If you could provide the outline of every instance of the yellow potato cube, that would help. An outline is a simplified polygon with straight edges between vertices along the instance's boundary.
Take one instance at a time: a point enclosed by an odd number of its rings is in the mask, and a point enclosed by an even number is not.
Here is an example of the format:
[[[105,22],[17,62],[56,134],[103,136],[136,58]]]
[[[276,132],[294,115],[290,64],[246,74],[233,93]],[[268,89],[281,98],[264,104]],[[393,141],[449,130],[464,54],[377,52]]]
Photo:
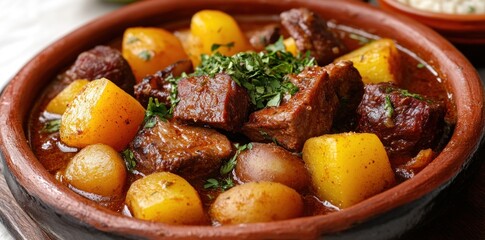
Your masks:
[[[138,129],[144,118],[145,110],[137,100],[107,79],[104,78],[92,81],[86,85],[86,89],[73,100],[62,116],[60,130],[60,137],[63,142],[70,146],[81,148],[91,144],[102,143],[110,146],[119,151],[123,150],[126,146],[134,137]]]
[[[323,200],[328,200],[333,204],[341,208],[345,208],[351,206],[376,194],[381,192],[394,184],[395,180],[394,174],[389,161],[385,150],[380,140],[375,134],[365,133],[343,133],[339,134],[325,135],[309,139],[305,142],[303,150],[303,159],[310,173],[315,190],[318,197]]]
[[[135,181],[129,188],[125,201],[134,217],[141,219],[155,221],[172,224],[201,224],[204,220],[204,214],[202,204],[197,192],[185,179],[175,174],[167,172],[157,172]]]
[[[342,60],[349,60],[353,62],[354,67],[358,70],[362,77],[363,82],[366,84],[384,82],[399,82],[400,74],[399,70],[400,60],[400,54],[393,40],[389,39],[379,39],[336,59],[334,62]]]
[[[84,79],[80,79],[82,80],[76,80],[74,81],[64,89],[49,102],[46,108],[46,111],[62,115],[65,111],[67,107],[74,99],[80,92],[82,92],[89,81]]]
[[[160,28],[134,27],[125,30],[122,42],[122,54],[131,67],[138,83],[147,75],[153,74],[160,70],[161,70],[177,61],[188,58],[179,39],[169,32]]]
[[[190,35],[187,40],[187,51],[195,67],[200,63],[200,54],[210,54],[216,51],[226,56],[230,56],[240,52],[246,51],[251,49],[248,40],[233,17],[223,12],[215,10],[201,10],[192,16],[190,28]],[[218,46],[217,51],[212,47]]]
[[[285,48],[287,52],[290,52],[293,56],[297,56],[299,51],[296,45],[296,42],[293,37],[292,39],[291,37],[286,39],[285,39],[283,43],[284,43]]]

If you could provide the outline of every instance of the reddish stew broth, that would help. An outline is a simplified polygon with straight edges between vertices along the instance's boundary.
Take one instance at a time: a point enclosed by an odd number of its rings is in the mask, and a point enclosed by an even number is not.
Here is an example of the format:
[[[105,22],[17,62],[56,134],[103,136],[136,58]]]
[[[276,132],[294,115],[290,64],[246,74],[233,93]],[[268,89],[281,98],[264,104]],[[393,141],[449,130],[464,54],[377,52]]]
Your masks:
[[[54,175],[61,169],[65,168],[68,162],[76,153],[78,149],[69,147],[60,142],[58,132],[54,133],[46,133],[42,131],[45,121],[60,116],[55,116],[44,113],[44,110],[50,100],[58,94],[66,85],[61,81],[62,77],[61,72],[44,91],[35,107],[31,113],[28,132],[31,146],[38,159],[49,172]],[[403,88],[415,93],[421,94],[435,100],[439,100],[445,102],[448,109],[447,118],[454,119],[454,108],[452,102],[440,80],[436,74],[428,64],[414,56],[407,51],[400,50],[402,58],[401,64],[403,76],[399,85]],[[308,190],[302,193],[305,203],[305,215],[312,215],[324,214],[339,210],[326,201],[321,201]],[[124,196],[113,198],[107,198],[83,192],[70,186],[69,187],[74,191],[89,199],[93,200],[110,209],[127,215],[131,215],[124,204]],[[360,47],[363,43],[354,37],[362,32],[348,27],[336,25],[331,25],[350,50]],[[220,193],[216,190],[208,190],[203,187],[206,179],[218,176],[210,176],[200,179],[191,181],[191,183],[198,191],[205,208],[207,209],[215,198]],[[267,19],[265,21],[245,19],[239,22],[242,29],[246,32],[259,28],[269,23]],[[164,26],[164,28],[174,30],[186,29],[188,25],[186,22]],[[125,188],[125,193],[133,181],[141,177],[141,175],[132,173],[128,173],[127,182]],[[393,168],[395,171],[397,166],[411,160],[407,158],[405,159],[390,159]],[[107,44],[116,48],[120,49],[121,43],[121,38],[118,38]],[[399,182],[403,180],[396,175]]]

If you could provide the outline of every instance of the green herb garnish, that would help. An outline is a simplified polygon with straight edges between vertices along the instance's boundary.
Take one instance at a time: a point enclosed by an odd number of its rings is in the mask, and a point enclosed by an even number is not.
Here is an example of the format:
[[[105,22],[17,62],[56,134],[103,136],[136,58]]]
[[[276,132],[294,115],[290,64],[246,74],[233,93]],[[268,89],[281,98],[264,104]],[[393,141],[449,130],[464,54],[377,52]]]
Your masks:
[[[418,63],[417,65],[418,66],[416,67],[420,69],[425,67],[426,66],[422,63]]]
[[[55,120],[50,120],[46,122],[42,130],[44,132],[51,133],[59,131],[61,122],[61,119],[53,119]]]
[[[386,95],[385,97],[385,101],[384,108],[386,112],[386,114],[388,118],[392,118],[392,117],[394,113],[394,108],[391,100],[389,95]]]
[[[234,184],[233,180],[229,177],[224,179],[223,179],[220,181],[216,179],[212,178],[207,180],[208,181],[204,184],[204,188],[207,189],[215,189],[219,188],[223,191],[227,190],[233,187],[234,185]]]
[[[233,157],[226,162],[226,163],[222,165],[220,169],[220,173],[221,175],[225,175],[229,173],[233,170],[236,165],[236,160],[239,154],[247,149],[252,149],[252,144],[250,143],[242,145],[240,145],[237,143],[234,145],[237,150]],[[228,177],[220,181],[216,179],[212,178],[208,179],[204,185],[204,188],[207,189],[213,188],[214,189],[220,188],[223,192],[224,191],[234,186],[234,184],[230,176],[228,176]]]
[[[157,116],[163,121],[168,120],[166,119],[171,117],[171,116],[170,112],[164,104],[160,103],[159,102],[157,98],[154,98],[150,97],[149,100],[145,114],[144,123],[145,121],[144,128],[152,128],[156,123],[156,116]]]
[[[142,59],[144,61],[150,61],[153,56],[153,53],[147,50],[145,50],[141,51],[138,55],[138,57]]]
[[[247,149],[252,149],[252,144],[250,143],[242,145],[239,145],[238,143],[234,144],[234,145],[237,150],[233,157],[227,162],[223,165],[221,166],[220,170],[220,174],[223,175],[224,175],[230,172],[234,169],[235,166],[237,161],[236,160],[239,154],[243,151]]]
[[[217,50],[221,47],[226,47],[229,51],[233,46],[234,48],[235,43],[233,42],[228,42],[230,43],[222,44],[215,44],[217,43],[212,44],[211,48],[211,52],[213,52]]]
[[[400,89],[399,92],[402,96],[415,98],[416,99],[421,100],[425,100],[421,95],[413,93],[411,93],[407,90],[403,89]]]
[[[394,107],[391,100],[389,95],[387,95],[385,96],[384,109],[385,109],[387,118],[386,119],[384,123],[385,126],[388,127],[393,127],[394,125],[394,121],[393,123],[392,117],[394,113]]]
[[[128,171],[133,172],[136,166],[136,160],[134,156],[134,154],[130,149],[126,149],[121,153],[123,158],[125,162],[126,167]]]
[[[212,77],[216,74],[223,72],[231,76],[234,81],[239,85],[247,89],[252,103],[258,109],[273,106],[278,106],[285,94],[294,94],[298,91],[298,87],[291,83],[288,78],[287,74],[296,74],[302,71],[306,67],[315,65],[315,59],[310,57],[309,53],[295,57],[290,53],[285,50],[282,36],[276,43],[268,46],[265,52],[242,52],[232,56],[224,56],[218,52],[211,55],[201,55],[201,63],[196,69],[192,76],[199,76],[208,75]]]

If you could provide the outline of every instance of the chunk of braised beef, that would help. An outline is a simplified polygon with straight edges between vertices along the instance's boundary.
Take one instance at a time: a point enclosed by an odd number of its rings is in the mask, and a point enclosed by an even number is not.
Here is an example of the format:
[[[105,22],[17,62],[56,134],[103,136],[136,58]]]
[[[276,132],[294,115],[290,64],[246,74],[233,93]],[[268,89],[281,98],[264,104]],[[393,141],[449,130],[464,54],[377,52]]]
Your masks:
[[[280,14],[281,22],[284,28],[295,41],[299,51],[303,53],[310,51],[311,56],[315,57],[317,63],[321,66],[331,63],[336,58],[344,54],[347,50],[343,43],[336,35],[336,34],[329,29],[325,20],[315,13],[305,8],[301,8],[297,9],[291,9]]]
[[[215,170],[218,170],[222,161],[230,156],[232,152],[232,147],[230,142],[227,137],[212,129],[200,127],[184,125],[171,121],[162,121],[157,116],[157,121],[154,127],[141,129],[129,146],[133,152],[137,162],[136,169],[145,174],[149,174],[154,172],[167,171],[178,174],[187,179],[192,179],[208,175]]]
[[[263,27],[263,28],[248,32],[247,35],[249,39],[250,44],[251,44],[255,51],[260,51],[264,50],[267,45],[274,43],[278,40],[281,35],[280,26],[279,24],[270,24]]]
[[[212,127],[229,131],[238,131],[242,125],[246,120],[249,113],[250,101],[248,94],[244,88],[240,86],[227,74],[220,73],[213,77],[207,76],[195,76],[182,79],[178,84],[178,97],[179,101],[174,111],[173,118],[179,121],[201,125],[207,125]]]
[[[291,151],[301,151],[304,143],[308,138],[321,135],[330,131],[333,119],[337,110],[338,104],[338,98],[335,92],[335,83],[330,80],[327,71],[321,67],[311,67],[296,75],[290,76],[290,81],[298,87],[299,91],[289,99],[283,99],[279,107],[268,107],[252,113],[249,118],[248,122],[244,124],[242,129],[243,133],[253,141],[258,142],[269,142],[273,141]]]
[[[101,45],[84,52],[79,55],[74,63],[66,72],[64,81],[71,82],[77,79],[84,79],[93,80],[101,78],[107,78],[128,93],[133,95],[133,87],[135,83],[135,78],[131,69],[127,61],[126,61],[118,50],[107,46],[101,46]]]
[[[364,84],[360,74],[351,61],[339,61],[339,62],[325,66],[325,68],[329,74],[330,80],[335,82],[336,89],[336,93],[339,99],[339,104],[335,118],[333,128],[341,132],[351,131],[355,130],[356,120],[356,111],[362,99],[364,92]]]
[[[253,141],[267,142],[274,141],[291,151],[300,151],[308,138],[318,136],[330,132],[334,122],[339,126],[349,126],[355,121],[356,109],[362,98],[364,90],[364,86],[360,74],[350,61],[342,61],[323,67],[311,67],[306,69],[298,75],[290,77],[290,81],[298,87],[299,91],[290,98],[284,98],[280,106],[262,109],[251,114],[247,123],[243,125],[243,133]]]
[[[180,76],[184,73],[188,73],[193,72],[193,66],[191,60],[182,60],[170,65],[164,69],[146,77],[139,83],[134,86],[134,93],[135,97],[143,106],[147,105],[150,97],[157,98],[159,102],[166,105],[170,105],[170,96],[172,88],[171,83],[166,79],[171,76],[176,77]]]
[[[379,137],[386,149],[387,153],[391,156],[396,155],[415,156],[420,150],[435,147],[441,138],[445,124],[444,118],[445,114],[445,106],[440,102],[436,102],[416,94],[412,94],[405,90],[401,89],[390,83],[366,84],[363,99],[358,108],[358,122],[357,131],[374,133]]]

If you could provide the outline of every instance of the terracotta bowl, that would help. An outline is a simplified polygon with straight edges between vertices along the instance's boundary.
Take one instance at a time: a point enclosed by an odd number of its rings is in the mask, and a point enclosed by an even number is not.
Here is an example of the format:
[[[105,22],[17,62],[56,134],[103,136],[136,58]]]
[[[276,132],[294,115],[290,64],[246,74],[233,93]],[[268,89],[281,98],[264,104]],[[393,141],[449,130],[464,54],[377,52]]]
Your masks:
[[[438,13],[420,10],[394,0],[378,0],[379,6],[384,10],[405,15],[414,19],[434,29],[451,41],[455,43],[478,44],[485,44],[485,14],[469,14],[465,15],[459,14],[450,14]]]
[[[477,73],[468,61],[447,41],[430,29],[407,18],[392,15],[358,1],[346,0],[337,1],[291,0],[274,1],[260,0],[210,0],[204,1],[182,0],[167,0],[163,1],[143,1],[130,5],[96,20],[67,35],[42,51],[20,70],[3,92],[0,103],[0,134],[6,180],[16,200],[45,231],[55,238],[68,239],[151,239],[168,237],[181,239],[198,238],[256,239],[289,238],[314,238],[325,236],[331,239],[384,239],[397,237],[417,225],[437,203],[437,198],[445,193],[472,161],[484,133],[484,92]],[[402,46],[416,53],[433,66],[455,101],[458,120],[452,138],[440,155],[417,176],[395,187],[344,210],[326,215],[307,217],[275,222],[217,227],[207,226],[175,226],[139,220],[109,211],[79,196],[54,179],[37,160],[29,145],[26,127],[30,112],[43,89],[54,76],[73,62],[79,53],[101,43],[105,43],[122,34],[125,28],[133,26],[167,24],[190,18],[192,14],[201,9],[218,9],[237,15],[276,14],[293,7],[306,7],[319,13],[327,19],[334,19],[339,23],[361,29],[373,34],[394,39]]]

